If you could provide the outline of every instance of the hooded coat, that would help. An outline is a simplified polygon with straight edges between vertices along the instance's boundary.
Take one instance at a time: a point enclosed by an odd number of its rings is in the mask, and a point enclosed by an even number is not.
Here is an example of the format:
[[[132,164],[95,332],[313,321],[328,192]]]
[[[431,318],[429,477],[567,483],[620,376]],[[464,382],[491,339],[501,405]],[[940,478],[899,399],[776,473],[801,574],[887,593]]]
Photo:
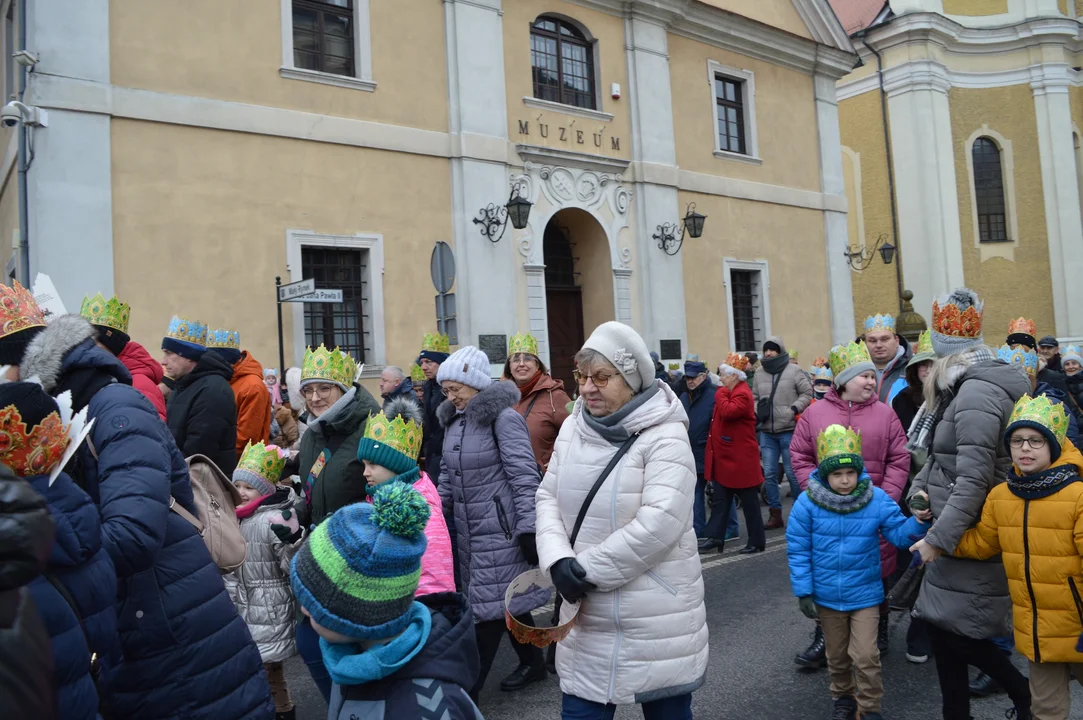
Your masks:
[[[268,441],[271,423],[271,395],[263,379],[263,367],[248,351],[243,351],[239,360],[232,367],[232,377],[229,382],[234,395],[236,410],[236,453],[238,460],[248,442],[254,444]]]
[[[522,415],[526,421],[535,458],[543,474],[548,467],[556,439],[562,425],[568,416],[567,406],[571,401],[564,389],[563,381],[555,379],[550,375],[546,374],[539,377],[533,388],[516,403],[515,410]]]
[[[773,434],[793,433],[796,423],[796,416],[801,414],[812,402],[814,394],[810,377],[799,366],[791,363],[781,337],[773,336],[768,341],[778,345],[783,350],[778,357],[761,359],[761,369],[751,378],[754,399],[758,408],[762,399],[765,406],[772,395],[772,389],[777,378],[773,401],[767,409],[764,417],[757,417],[757,431]]]
[[[732,390],[720,386],[716,391],[710,433],[706,451],[704,477],[727,488],[740,489],[757,487],[764,482],[756,425],[754,406],[751,390],[745,382],[738,382]]]
[[[161,364],[153,358],[143,346],[134,341],[129,341],[117,357],[130,373],[132,377],[132,386],[145,395],[155,408],[161,418],[164,422],[167,416],[165,399],[159,387],[164,377],[164,370]]]
[[[531,568],[518,544],[520,535],[535,532],[535,496],[540,480],[525,420],[513,408],[521,397],[513,382],[496,382],[474,396],[463,412],[458,412],[449,400],[438,409],[438,417],[445,430],[441,476],[438,488],[445,513],[453,513],[462,583],[477,623],[504,618],[504,594],[511,581]],[[547,593],[539,592],[526,596],[515,614],[527,612],[545,604]]]
[[[689,438],[696,464],[697,474],[701,476],[705,474],[704,468],[708,442],[715,406],[717,388],[708,377],[694,390],[685,389],[680,395],[680,401],[688,417],[689,423]]]
[[[235,398],[229,383],[233,373],[232,368],[213,352],[204,352],[192,372],[177,381],[167,408],[167,425],[185,459],[199,453],[211,459],[228,478],[237,465],[237,411]]]
[[[557,646],[556,661],[562,692],[597,703],[632,704],[690,693],[704,682],[708,659],[708,634],[701,567],[693,524],[693,498],[696,482],[695,462],[688,439],[688,418],[679,400],[667,385],[657,382],[656,390],[620,421],[621,429],[638,437],[601,486],[590,505],[573,548],[568,539],[586,496],[618,449],[588,421],[581,397],[560,432],[551,465],[537,493],[537,542],[541,568],[548,570],[561,558],[575,558],[598,589],[587,594],[571,633]],[[562,604],[561,623],[571,620],[575,606]]]
[[[425,462],[424,470],[434,481],[438,482],[441,474],[441,457],[443,450],[445,431],[438,417],[437,413],[440,406],[445,401],[441,391],[441,386],[434,380],[428,380],[424,383],[422,401],[425,421],[422,452]]]
[[[967,368],[951,394],[945,394],[941,401],[948,403],[933,436],[929,460],[913,481],[910,496],[922,490],[929,496],[934,522],[925,539],[930,544],[947,552],[956,547],[964,532],[979,520],[987,496],[994,486],[1004,482],[1011,465],[1010,454],[1003,440],[1003,432],[1017,400],[1030,391],[1030,383],[1018,367],[995,361],[981,361]],[[999,556],[983,561],[958,558],[945,555],[926,567],[921,591],[913,611],[916,616],[951,632],[975,639],[1007,635],[1010,630],[1011,604],[1003,562]]]
[[[159,718],[256,720],[275,716],[259,652],[224,587],[220,573],[194,526],[169,509],[170,498],[195,515],[196,510],[185,460],[147,398],[130,386],[130,376],[118,359],[95,345],[92,326],[76,314],[56,318],[28,347],[20,371],[38,377],[49,394],[72,390],[74,411],[88,408],[88,419],[96,420],[87,440],[67,467],[75,480],[97,504],[101,525],[101,540],[114,565],[118,581],[117,620],[123,659],[117,667],[112,684],[113,716],[155,720]]]

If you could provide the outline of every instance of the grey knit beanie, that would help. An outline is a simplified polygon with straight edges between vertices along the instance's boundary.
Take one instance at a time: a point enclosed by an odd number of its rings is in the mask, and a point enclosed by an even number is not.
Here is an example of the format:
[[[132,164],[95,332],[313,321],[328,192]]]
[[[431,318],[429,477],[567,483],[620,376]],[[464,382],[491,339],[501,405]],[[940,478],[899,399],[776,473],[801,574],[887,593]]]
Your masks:
[[[437,376],[438,383],[449,381],[457,382],[480,391],[489,387],[492,383],[490,362],[486,354],[474,346],[465,346],[449,356],[440,366]]]
[[[598,326],[584,344],[584,349],[591,349],[603,355],[621,374],[632,391],[637,394],[654,383],[655,377],[654,363],[646,344],[639,334],[629,326],[615,321],[610,321]]]

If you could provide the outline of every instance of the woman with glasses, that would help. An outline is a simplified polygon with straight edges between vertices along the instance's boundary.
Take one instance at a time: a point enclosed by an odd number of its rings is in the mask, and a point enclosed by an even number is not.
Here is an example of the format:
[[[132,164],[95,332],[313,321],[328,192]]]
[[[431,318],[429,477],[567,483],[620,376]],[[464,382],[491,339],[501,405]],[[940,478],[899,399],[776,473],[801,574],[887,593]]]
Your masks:
[[[571,633],[557,646],[556,663],[562,691],[563,720],[612,717],[613,705],[642,704],[645,720],[690,720],[692,692],[703,684],[708,660],[708,640],[702,576],[693,523],[693,500],[698,473],[687,430],[688,416],[673,390],[655,378],[654,365],[645,342],[631,327],[610,321],[598,327],[575,358],[580,397],[559,434],[551,462],[537,494],[537,533],[540,568],[547,569],[559,593],[570,602],[585,599]],[[575,607],[563,604],[560,622],[571,621]],[[574,543],[569,538],[581,512],[586,513]],[[590,492],[601,478],[594,497]]]
[[[537,340],[531,335],[517,334],[511,338],[509,345],[509,358],[505,365],[503,379],[514,381],[520,391],[521,397],[515,408],[526,420],[536,461],[543,474],[548,466],[558,432],[569,414],[567,408],[571,400],[565,391],[563,381],[552,378],[538,354]]]

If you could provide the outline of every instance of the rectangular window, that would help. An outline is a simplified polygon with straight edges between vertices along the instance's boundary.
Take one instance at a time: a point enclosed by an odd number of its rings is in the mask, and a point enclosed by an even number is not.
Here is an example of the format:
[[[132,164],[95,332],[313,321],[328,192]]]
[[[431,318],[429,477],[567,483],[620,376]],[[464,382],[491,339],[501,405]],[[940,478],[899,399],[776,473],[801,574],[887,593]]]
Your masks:
[[[338,347],[349,354],[359,363],[365,363],[372,350],[372,334],[369,328],[371,295],[368,281],[369,251],[365,249],[310,246],[302,246],[302,278],[315,280],[316,289],[342,289],[344,303],[304,303],[305,344],[309,346],[317,346],[322,343],[330,349]]]
[[[707,75],[715,133],[714,155],[718,158],[761,165],[757,136],[755,104],[755,76],[752,71],[723,65],[713,60],[707,60]]]
[[[735,349],[740,352],[757,352],[765,340],[762,283],[761,272],[757,270],[740,270],[732,269],[730,273],[730,302],[732,313]]]
[[[354,50],[355,36],[353,0],[293,0],[293,38],[294,66],[297,68],[351,77],[355,75],[355,63]]]
[[[744,82],[716,74],[715,79],[715,92],[717,113],[718,150],[748,155],[745,130]]]

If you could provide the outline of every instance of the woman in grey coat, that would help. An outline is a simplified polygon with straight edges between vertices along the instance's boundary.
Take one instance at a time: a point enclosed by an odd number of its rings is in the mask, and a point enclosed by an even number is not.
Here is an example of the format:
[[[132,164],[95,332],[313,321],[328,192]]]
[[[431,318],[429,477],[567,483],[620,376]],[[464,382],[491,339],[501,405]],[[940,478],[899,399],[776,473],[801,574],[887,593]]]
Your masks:
[[[535,541],[535,496],[540,480],[526,422],[514,408],[521,396],[513,382],[492,382],[489,359],[481,350],[467,345],[442,362],[437,378],[447,399],[436,413],[445,430],[439,487],[445,513],[453,512],[463,592],[472,606],[480,660],[480,674],[471,694],[476,702],[506,630],[504,615],[504,594],[512,580],[538,563]],[[537,647],[520,645],[511,639],[520,663],[516,670],[501,682],[502,691],[518,690],[547,676],[543,655]],[[520,622],[533,626],[531,611],[545,603],[548,593],[543,591],[519,598],[513,611]]]
[[[939,358],[925,381],[925,400],[911,429],[908,450],[928,452],[929,459],[913,483],[909,497],[915,516],[934,523],[926,536],[912,547],[928,564],[913,615],[927,622],[940,685],[944,720],[969,719],[969,682],[967,666],[972,664],[1006,687],[1020,718],[1029,718],[1030,696],[1028,681],[990,639],[1011,634],[1012,606],[1001,556],[985,561],[951,557],[963,533],[980,519],[985,499],[994,486],[1005,481],[1012,461],[1002,438],[1015,402],[1032,388],[1021,368],[995,360],[992,352],[982,344],[980,329],[981,303],[971,290],[958,290],[934,305],[932,341]],[[952,306],[972,322],[957,322]]]

